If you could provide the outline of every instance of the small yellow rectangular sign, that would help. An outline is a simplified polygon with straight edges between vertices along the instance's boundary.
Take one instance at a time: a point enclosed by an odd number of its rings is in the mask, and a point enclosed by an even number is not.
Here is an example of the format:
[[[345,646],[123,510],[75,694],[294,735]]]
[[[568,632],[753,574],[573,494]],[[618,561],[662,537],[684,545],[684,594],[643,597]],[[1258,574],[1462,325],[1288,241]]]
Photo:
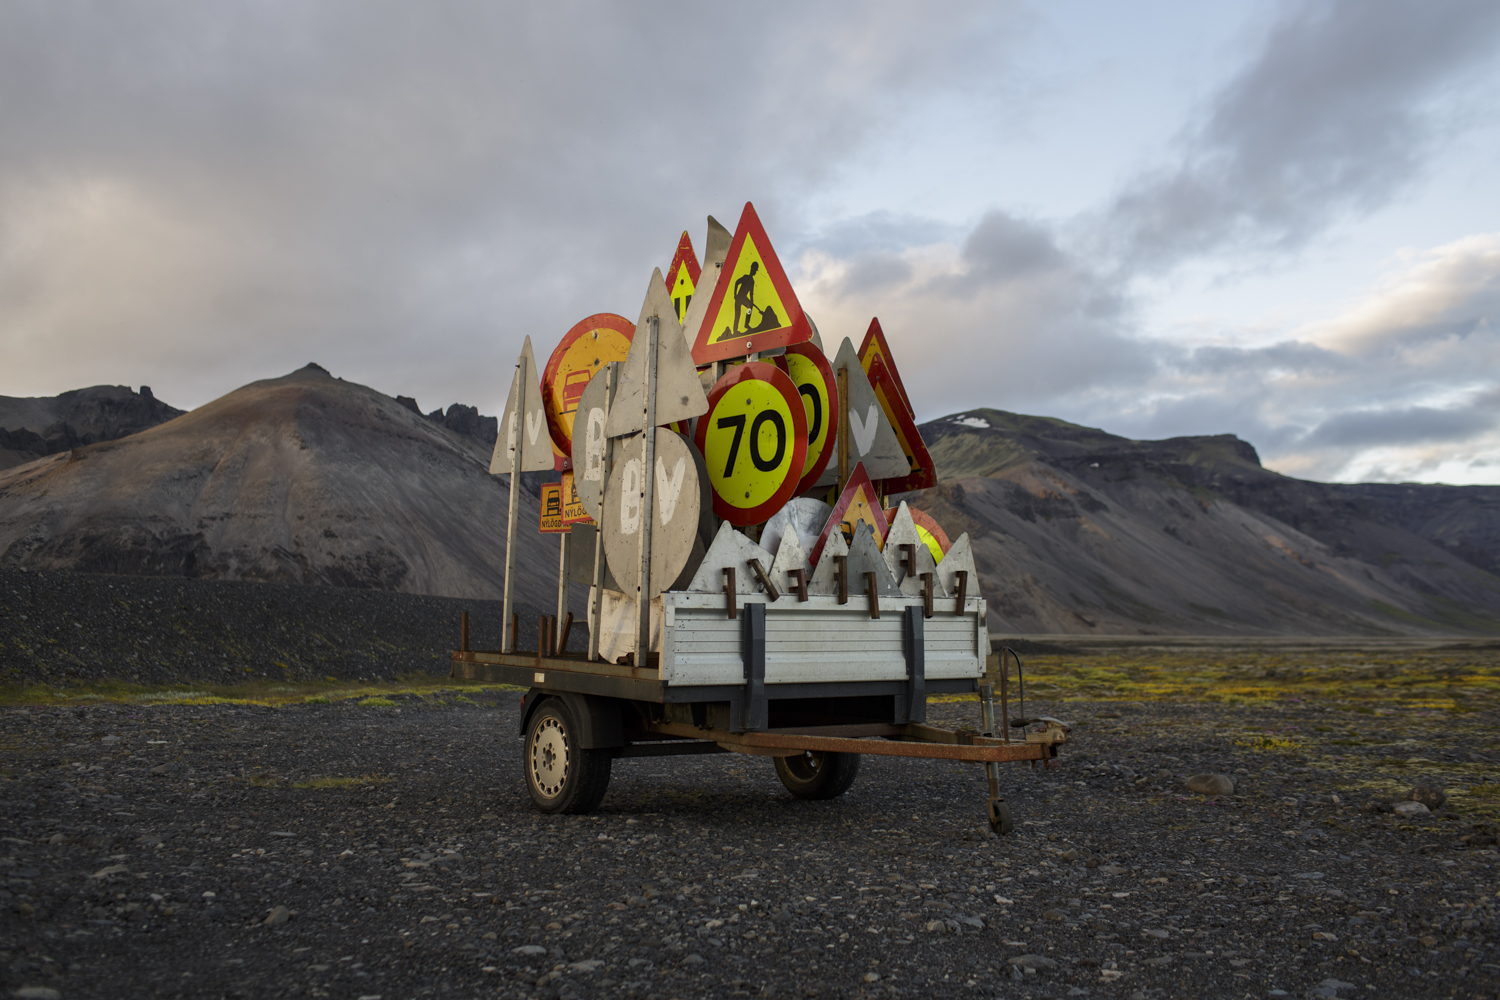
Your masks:
[[[564,523],[562,497],[563,483],[544,483],[541,487],[540,499],[541,503],[539,530],[543,533],[561,533],[568,530]]]
[[[563,525],[570,525],[578,523],[592,523],[592,519],[585,508],[577,491],[573,472],[569,471],[562,474],[562,486],[564,501],[562,520]]]

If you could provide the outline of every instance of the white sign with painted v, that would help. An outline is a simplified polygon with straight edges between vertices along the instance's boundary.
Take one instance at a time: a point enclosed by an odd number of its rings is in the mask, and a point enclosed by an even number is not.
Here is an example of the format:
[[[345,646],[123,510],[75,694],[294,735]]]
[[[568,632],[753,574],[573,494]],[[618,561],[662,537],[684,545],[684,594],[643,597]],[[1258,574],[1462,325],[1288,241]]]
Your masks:
[[[862,462],[870,479],[875,480],[909,475],[910,465],[869,381],[851,341],[845,337],[832,365],[836,380],[841,369],[847,371],[847,399],[842,401],[848,416],[850,468]],[[836,463],[831,462],[816,485],[822,486],[834,484],[837,474]]]
[[[672,431],[657,429],[654,476],[654,507],[651,529],[650,598],[670,589],[689,561],[699,529],[700,486],[698,468],[684,439]],[[641,534],[645,519],[643,470],[640,435],[627,437],[617,444],[617,456],[602,503],[604,551],[607,563],[625,594],[635,599],[640,589],[640,554]]]
[[[518,444],[520,448],[518,471],[544,471],[554,469],[554,455],[539,383],[539,375],[529,336],[527,336],[501,420],[499,430],[489,469],[491,474],[507,474],[513,470],[512,455]]]

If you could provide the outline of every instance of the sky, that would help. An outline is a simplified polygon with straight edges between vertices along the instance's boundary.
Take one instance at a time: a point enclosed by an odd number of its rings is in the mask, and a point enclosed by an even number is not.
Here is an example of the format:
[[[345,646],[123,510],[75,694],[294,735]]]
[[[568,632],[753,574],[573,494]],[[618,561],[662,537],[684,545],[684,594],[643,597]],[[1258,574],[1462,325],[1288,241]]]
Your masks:
[[[1233,433],[1253,443],[1270,469],[1317,480],[1500,484],[1500,3],[1484,0],[952,2],[937,8],[898,2],[726,4],[328,0],[0,0],[0,396],[48,395],[91,384],[150,385],[158,398],[185,409],[315,360],[339,376],[437,408],[459,400],[498,413],[524,336],[544,355],[577,320],[601,310],[636,317],[653,269],[666,267],[685,228],[701,253],[708,214],[732,228],[750,200],[830,351],[879,316],[920,420],[986,407],[1053,416],[1136,438]]]

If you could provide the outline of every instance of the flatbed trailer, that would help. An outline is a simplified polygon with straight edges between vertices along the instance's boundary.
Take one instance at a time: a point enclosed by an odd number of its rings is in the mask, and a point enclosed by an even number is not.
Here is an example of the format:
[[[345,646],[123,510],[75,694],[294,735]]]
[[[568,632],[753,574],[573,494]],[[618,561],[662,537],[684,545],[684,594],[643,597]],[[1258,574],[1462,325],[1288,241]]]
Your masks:
[[[523,767],[531,797],[542,812],[586,813],[600,805],[616,758],[729,752],[772,757],[782,783],[797,797],[826,800],[847,791],[865,754],[971,761],[987,769],[989,824],[1002,834],[1013,824],[997,782],[999,763],[1051,761],[1067,738],[1066,723],[1009,718],[1008,671],[1000,657],[998,721],[993,683],[984,683],[990,652],[984,600],[967,535],[949,545],[933,521],[924,538],[905,503],[886,520],[883,483],[910,485],[914,470],[935,474],[874,321],[859,355],[845,337],[830,365],[812,321],[803,315],[749,203],[733,238],[712,219],[702,286],[680,311],[659,271],[652,276],[637,324],[600,313],[574,326],[547,362],[548,382],[571,410],[546,410],[529,337],[518,360],[489,471],[510,476],[502,651],[472,650],[464,617],[459,648],[451,653],[453,678],[522,685]],[[538,529],[560,533],[557,616],[542,616],[535,652],[520,652],[513,603],[520,472],[561,471]],[[927,697],[977,692],[983,709],[981,729],[943,729],[927,723]],[[589,653],[567,653],[569,583],[588,569]],[[763,306],[769,327],[740,331],[740,311],[761,280],[780,285],[781,317]],[[585,521],[591,542],[570,554],[569,539]],[[726,306],[733,281],[733,323],[716,319]],[[584,384],[572,364],[593,372]]]
[[[988,819],[998,834],[1010,831],[1013,817],[998,788],[998,763],[1051,761],[1066,740],[1066,726],[1053,720],[1010,720],[1007,669],[999,670],[999,712],[995,703],[996,685],[983,682],[987,657],[983,599],[967,598],[963,608],[928,617],[924,598],[894,597],[840,604],[837,597],[727,596],[669,592],[661,595],[661,645],[644,666],[590,660],[586,654],[562,652],[555,618],[544,617],[538,628],[540,651],[511,653],[468,649],[466,624],[461,624],[461,648],[451,652],[453,678],[526,687],[518,731],[525,739],[525,771],[532,798],[546,812],[588,812],[603,799],[614,759],[730,752],[775,758],[778,775],[794,796],[831,799],[849,788],[862,754],[968,761],[985,765],[989,778]],[[977,693],[982,705],[983,729],[946,729],[927,724],[927,694]]]

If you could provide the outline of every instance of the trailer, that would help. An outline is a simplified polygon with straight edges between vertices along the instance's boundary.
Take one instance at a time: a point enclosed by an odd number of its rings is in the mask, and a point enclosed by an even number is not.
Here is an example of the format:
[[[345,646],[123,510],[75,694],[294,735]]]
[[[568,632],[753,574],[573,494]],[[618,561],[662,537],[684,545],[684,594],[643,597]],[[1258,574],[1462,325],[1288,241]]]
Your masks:
[[[450,676],[525,687],[519,729],[528,792],[542,813],[587,813],[601,804],[615,759],[725,753],[771,757],[781,782],[796,798],[829,800],[848,790],[866,754],[967,761],[985,765],[988,819],[996,833],[1009,833],[1014,821],[998,786],[1000,763],[1053,761],[1069,730],[1059,719],[1010,717],[1009,650],[993,657],[967,535],[948,546],[940,527],[900,504],[887,515],[882,485],[920,485],[925,455],[882,335],[862,363],[847,338],[830,366],[748,203],[733,240],[710,218],[709,254],[684,313],[677,312],[660,271],[654,273],[638,323],[599,313],[568,332],[539,383],[529,338],[518,362],[490,471],[511,476],[502,649],[471,650],[465,614]],[[540,527],[560,534],[557,614],[540,617],[536,650],[522,651],[512,603],[520,471],[561,471]],[[978,694],[982,728],[944,729],[926,721],[929,694]],[[784,328],[736,330],[763,261]],[[569,653],[568,581],[589,583],[588,651]],[[742,251],[750,238],[756,260],[745,266]],[[607,357],[613,335],[626,357]]]

